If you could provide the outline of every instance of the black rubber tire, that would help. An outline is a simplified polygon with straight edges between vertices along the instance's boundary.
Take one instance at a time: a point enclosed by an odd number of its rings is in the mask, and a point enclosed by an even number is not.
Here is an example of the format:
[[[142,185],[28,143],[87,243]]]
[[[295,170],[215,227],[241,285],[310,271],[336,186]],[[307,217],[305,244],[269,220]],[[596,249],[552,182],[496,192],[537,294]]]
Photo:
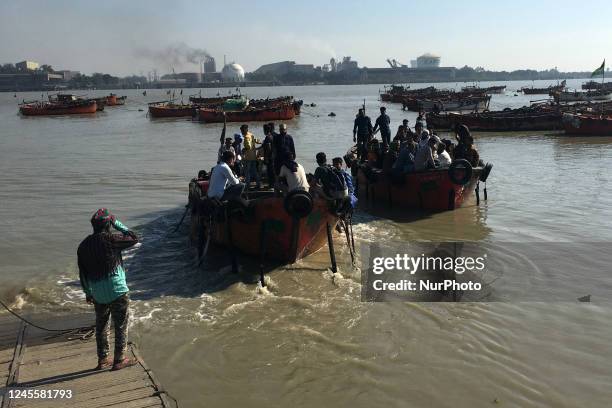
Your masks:
[[[303,218],[307,216],[312,212],[313,206],[313,200],[311,195],[307,191],[301,190],[294,190],[287,195],[284,200],[284,207],[288,214],[295,218],[299,219]]]
[[[452,182],[457,185],[461,185],[462,186],[467,184],[471,179],[473,173],[473,169],[471,165],[466,159],[460,159],[453,162],[450,166],[448,170],[449,177]],[[459,178],[456,172],[460,168],[466,170],[462,178]]]

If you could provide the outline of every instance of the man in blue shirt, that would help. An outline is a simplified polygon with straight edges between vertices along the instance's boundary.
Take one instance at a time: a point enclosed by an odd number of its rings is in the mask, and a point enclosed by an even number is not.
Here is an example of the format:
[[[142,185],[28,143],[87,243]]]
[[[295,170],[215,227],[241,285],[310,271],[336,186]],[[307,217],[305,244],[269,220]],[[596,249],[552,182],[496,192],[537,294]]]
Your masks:
[[[333,167],[335,168],[343,174],[348,191],[350,204],[352,209],[356,208],[357,203],[357,199],[354,188],[352,176],[348,172],[342,168],[343,163],[343,159],[341,157],[337,157],[332,159]]]
[[[390,119],[386,112],[386,107],[380,107],[380,116],[376,120],[373,132],[375,135],[379,129],[380,131],[383,144],[389,146],[391,137],[390,124]]]
[[[101,208],[91,218],[93,233],[84,239],[79,246],[77,252],[80,282],[85,293],[87,303],[94,303],[96,318],[96,337],[98,360],[97,370],[108,369],[112,365],[112,370],[118,370],[136,363],[136,361],[126,357],[127,345],[129,310],[128,289],[121,255],[121,251],[135,245],[138,241],[138,237],[105,208]],[[114,361],[109,358],[109,317],[112,317],[115,330],[115,338]],[[109,231],[111,226],[123,234],[113,234]]]

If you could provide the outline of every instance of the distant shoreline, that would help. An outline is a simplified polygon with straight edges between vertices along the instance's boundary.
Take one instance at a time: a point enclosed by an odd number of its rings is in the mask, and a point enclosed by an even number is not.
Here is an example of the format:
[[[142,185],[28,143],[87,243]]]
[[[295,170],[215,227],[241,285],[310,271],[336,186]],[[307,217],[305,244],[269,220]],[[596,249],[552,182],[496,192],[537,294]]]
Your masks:
[[[345,86],[364,85],[378,85],[383,86],[392,84],[389,82],[383,82],[353,81],[331,82],[291,83],[278,83],[263,81],[249,81],[238,83],[205,83],[171,84],[159,84],[155,86],[140,87],[136,86],[123,86],[113,85],[93,87],[45,87],[25,89],[0,90],[0,92],[5,93],[42,92],[75,91],[110,90],[143,90],[170,89],[189,89],[232,88],[269,87],[304,86],[334,86],[341,85]],[[423,80],[407,82],[397,82],[397,84],[449,83],[466,83],[471,84],[483,82],[489,83],[502,82],[516,82],[547,81],[551,82],[558,81],[565,79],[576,79],[593,80],[598,81],[588,76],[564,76],[558,79],[539,79],[535,80],[525,79],[505,79],[483,80],[457,79],[452,81],[444,80],[431,80],[427,81]]]

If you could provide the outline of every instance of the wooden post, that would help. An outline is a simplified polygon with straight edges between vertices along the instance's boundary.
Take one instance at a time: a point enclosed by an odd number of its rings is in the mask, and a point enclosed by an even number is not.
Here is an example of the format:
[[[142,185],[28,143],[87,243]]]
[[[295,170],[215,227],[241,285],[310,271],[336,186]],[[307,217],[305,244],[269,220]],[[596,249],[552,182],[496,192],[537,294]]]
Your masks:
[[[332,270],[333,274],[337,272],[337,267],[335,254],[333,240],[332,232],[332,228],[328,221],[326,225],[327,231],[328,244],[331,262]]]

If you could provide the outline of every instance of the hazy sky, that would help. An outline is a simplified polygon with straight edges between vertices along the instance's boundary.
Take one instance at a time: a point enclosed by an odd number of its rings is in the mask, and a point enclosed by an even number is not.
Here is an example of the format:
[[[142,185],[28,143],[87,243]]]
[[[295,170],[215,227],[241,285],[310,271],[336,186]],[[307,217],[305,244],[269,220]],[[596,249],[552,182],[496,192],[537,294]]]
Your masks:
[[[376,67],[386,66],[385,58],[394,58],[405,64],[426,51],[441,55],[443,66],[480,66],[493,70],[526,68],[545,69],[556,67],[562,71],[595,70],[607,56],[608,66],[612,66],[612,0],[582,1],[493,1],[489,0],[433,1],[327,1],[319,0],[295,1],[235,0],[231,1],[181,1],[177,0],[123,1],[51,1],[0,1],[0,63],[15,62],[27,59],[49,64],[58,69],[74,69],[85,73],[104,72],[120,75],[145,73],[156,67],[163,75],[174,65],[177,72],[198,70],[195,64],[163,62],[159,56],[168,47],[191,47],[203,49],[216,58],[218,68],[222,66],[224,54],[250,72],[262,64],[284,60],[323,65],[332,57],[352,56],[361,66]]]

